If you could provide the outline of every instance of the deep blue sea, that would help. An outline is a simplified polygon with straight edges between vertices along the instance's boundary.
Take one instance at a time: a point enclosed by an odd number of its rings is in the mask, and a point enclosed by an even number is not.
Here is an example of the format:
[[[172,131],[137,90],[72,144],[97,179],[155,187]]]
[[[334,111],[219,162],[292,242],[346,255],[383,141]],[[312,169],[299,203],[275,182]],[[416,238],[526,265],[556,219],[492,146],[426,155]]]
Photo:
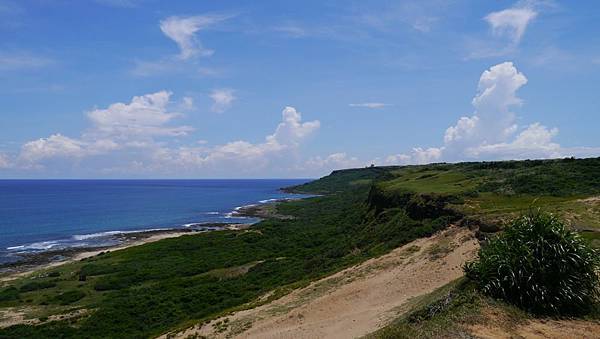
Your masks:
[[[0,180],[0,263],[18,260],[19,253],[63,248],[111,245],[117,241],[114,235],[123,232],[169,228],[184,228],[191,224],[219,222],[237,222],[246,223],[255,221],[230,214],[236,207],[263,202],[273,199],[292,198],[300,196],[283,193],[279,188],[302,183],[309,180],[293,179],[266,179],[262,180]]]

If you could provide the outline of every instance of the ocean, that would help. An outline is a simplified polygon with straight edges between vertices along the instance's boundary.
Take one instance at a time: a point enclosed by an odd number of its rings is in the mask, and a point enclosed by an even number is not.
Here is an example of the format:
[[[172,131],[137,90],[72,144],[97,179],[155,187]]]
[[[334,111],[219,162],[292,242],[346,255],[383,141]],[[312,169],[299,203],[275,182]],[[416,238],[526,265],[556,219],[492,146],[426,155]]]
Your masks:
[[[252,223],[257,219],[237,217],[232,213],[236,207],[279,199],[302,197],[298,195],[282,193],[279,188],[304,183],[307,179],[243,179],[237,180],[0,180],[0,264],[18,260],[21,253],[62,249],[73,247],[94,247],[118,244],[117,234],[128,232],[161,229],[184,228],[194,224],[211,223]]]

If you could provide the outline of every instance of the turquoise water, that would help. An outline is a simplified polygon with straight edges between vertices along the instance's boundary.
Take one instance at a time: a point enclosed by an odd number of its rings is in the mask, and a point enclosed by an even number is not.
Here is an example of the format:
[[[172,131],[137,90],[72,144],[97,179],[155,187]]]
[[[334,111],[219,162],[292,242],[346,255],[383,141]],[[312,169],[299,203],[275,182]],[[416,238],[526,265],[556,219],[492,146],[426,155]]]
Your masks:
[[[279,188],[302,183],[309,180],[295,179],[266,179],[262,180],[0,180],[0,263],[17,260],[19,253],[67,248],[111,245],[118,241],[115,235],[124,232],[169,228],[183,228],[203,223],[226,222],[248,223],[256,220],[236,217],[232,212],[236,207],[263,202],[273,199],[293,198],[298,196],[280,192]]]

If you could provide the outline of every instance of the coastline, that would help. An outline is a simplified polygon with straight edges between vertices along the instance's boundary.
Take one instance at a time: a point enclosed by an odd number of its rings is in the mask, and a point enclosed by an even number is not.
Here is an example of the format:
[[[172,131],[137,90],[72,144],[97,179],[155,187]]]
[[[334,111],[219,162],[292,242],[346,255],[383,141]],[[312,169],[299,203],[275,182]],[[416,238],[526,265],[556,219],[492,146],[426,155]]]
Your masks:
[[[228,214],[233,217],[256,219],[251,223],[193,223],[185,225],[185,228],[176,228],[145,230],[118,233],[113,236],[119,241],[113,245],[93,247],[76,247],[27,253],[22,254],[23,259],[16,262],[0,265],[0,283],[17,279],[28,275],[40,270],[51,268],[95,256],[103,252],[116,251],[165,239],[208,232],[228,230],[232,231],[243,230],[267,218],[288,219],[293,217],[277,213],[276,205],[281,202],[301,199],[305,198],[283,198],[263,200],[257,203],[236,207]]]
[[[23,277],[42,269],[52,268],[98,255],[98,254],[120,250],[153,242],[165,239],[208,232],[191,229],[179,229],[153,230],[127,233],[120,235],[122,239],[120,243],[110,246],[69,248],[51,251],[45,251],[25,254],[23,260],[17,262],[6,264],[0,266],[0,282],[5,282]],[[233,224],[224,223],[222,224],[210,224],[214,228],[209,231],[229,230],[238,230],[248,228],[252,224]]]

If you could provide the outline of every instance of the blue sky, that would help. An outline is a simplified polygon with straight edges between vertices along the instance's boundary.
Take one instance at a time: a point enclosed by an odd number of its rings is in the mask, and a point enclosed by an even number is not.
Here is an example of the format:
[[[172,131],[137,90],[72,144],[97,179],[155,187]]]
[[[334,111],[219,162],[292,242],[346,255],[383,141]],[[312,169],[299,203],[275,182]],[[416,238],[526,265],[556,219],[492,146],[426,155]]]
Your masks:
[[[481,1],[470,0],[346,1],[299,1],[15,0],[0,0],[0,178],[316,177],[337,168],[450,161],[600,156],[600,96],[600,5],[595,1]]]

